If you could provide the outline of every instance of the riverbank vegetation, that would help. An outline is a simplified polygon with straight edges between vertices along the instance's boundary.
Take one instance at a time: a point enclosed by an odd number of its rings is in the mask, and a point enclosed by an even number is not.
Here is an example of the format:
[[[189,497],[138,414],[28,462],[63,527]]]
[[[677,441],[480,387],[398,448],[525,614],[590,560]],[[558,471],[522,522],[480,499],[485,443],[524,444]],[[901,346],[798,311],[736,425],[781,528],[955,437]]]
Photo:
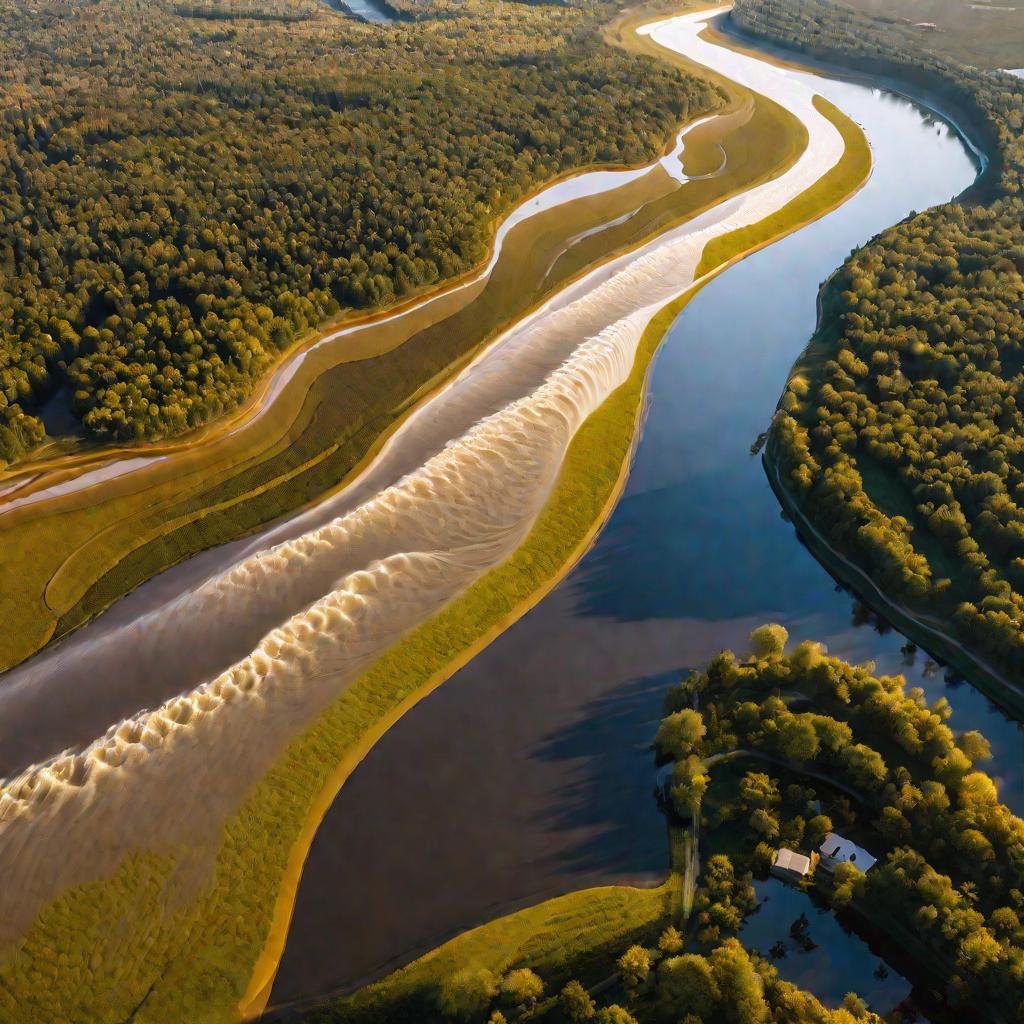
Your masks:
[[[608,12],[588,5],[517,5],[515,10],[470,2],[445,16],[385,27],[364,26],[316,4],[264,4],[269,13],[233,5],[230,22],[210,21],[199,5],[140,0],[129,17],[122,4],[104,0],[81,8],[55,2],[6,6],[0,16],[5,55],[0,123],[0,259],[5,281],[0,297],[0,461],[15,458],[45,438],[39,409],[47,400],[70,401],[86,435],[117,441],[181,433],[234,406],[293,338],[340,311],[380,308],[467,270],[485,257],[493,222],[521,197],[556,175],[590,164],[636,164],[655,156],[681,122],[720,103],[717,90],[660,62],[621,53],[604,45],[597,27]]]
[[[465,1022],[533,1021],[608,1024],[696,1024],[700,1022],[849,1024],[882,1021],[854,992],[832,1009],[784,980],[768,958],[744,948],[736,936],[758,904],[752,877],[765,878],[773,853],[781,844],[812,854],[834,827],[872,851],[879,861],[865,873],[850,863],[818,869],[799,884],[855,931],[871,934],[914,983],[914,1004],[886,1013],[886,1021],[912,1020],[921,1008],[935,1021],[974,1019],[1015,1022],[1024,971],[1024,930],[1021,926],[1024,824],[999,802],[995,785],[981,766],[989,757],[987,742],[977,732],[953,733],[943,698],[930,705],[900,677],[876,677],[871,669],[828,657],[817,644],[805,643],[786,654],[787,634],[780,626],[763,626],[751,635],[752,654],[742,659],[725,652],[669,690],[655,745],[658,761],[673,765],[667,808],[675,857],[668,885],[680,895],[658,907],[630,939],[622,933],[629,900],[648,915],[667,890],[587,890],[511,915],[461,936],[380,982],[307,1015],[311,1024],[377,1024],[384,1021]],[[702,865],[691,912],[682,897],[698,822]],[[684,781],[700,774],[709,780],[696,788]]]
[[[878,19],[883,26],[912,37],[915,45],[923,46],[943,56],[963,63],[994,70],[1018,67],[1024,60],[1024,9],[994,0],[980,0],[974,3],[950,2],[946,0],[843,0],[844,4]]]
[[[684,817],[700,814],[710,849],[728,853],[737,870],[767,871],[773,851],[781,845],[812,854],[833,827],[872,853],[879,863],[865,874],[848,864],[813,875],[814,890],[848,923],[884,940],[892,954],[902,945],[904,971],[941,1020],[982,1006],[987,1020],[1016,1021],[1024,975],[1024,934],[1016,917],[1024,910],[1024,823],[999,802],[996,784],[983,768],[991,756],[986,739],[974,730],[957,734],[947,725],[951,712],[944,697],[928,705],[921,690],[907,688],[903,677],[876,677],[869,666],[851,666],[807,642],[785,655],[786,632],[779,626],[765,626],[751,634],[752,655],[741,661],[727,651],[669,692],[658,752],[674,764],[673,809]],[[678,743],[680,717],[689,717],[688,743]],[[692,778],[708,776],[696,801]]]
[[[0,552],[0,571],[10,583],[0,596],[0,610],[10,625],[0,637],[0,667],[7,667],[73,630],[149,578],[200,551],[244,535],[338,488],[373,454],[400,419],[501,331],[583,271],[790,167],[803,149],[806,134],[798,121],[773,102],[734,86],[723,116],[698,127],[687,138],[684,161],[688,173],[718,175],[680,185],[658,167],[627,185],[560,206],[520,223],[506,235],[497,263],[482,286],[447,292],[426,305],[414,303],[400,318],[378,321],[346,339],[312,348],[303,343],[301,367],[269,400],[261,389],[236,412],[180,440],[119,451],[122,460],[144,453],[155,457],[126,473],[87,490],[64,489],[40,502],[4,512],[5,544]],[[107,454],[101,449],[56,459],[15,497],[92,470]],[[653,60],[658,48],[646,37],[636,59]],[[680,70],[693,75],[697,66],[680,64]],[[638,39],[626,26],[622,40]]]
[[[8,961],[0,965],[0,1014],[28,1009],[40,1021],[73,1017],[117,1024],[134,1012],[137,1024],[182,1019],[219,1024],[259,1010],[266,1001],[283,944],[306,850],[329,802],[364,755],[394,722],[549,591],[588,545],[619,491],[635,434],[648,367],[663,336],[685,301],[684,297],[660,312],[645,332],[630,377],[584,424],[570,446],[558,483],[525,544],[512,557],[387,653],[288,749],[225,826],[210,874],[197,883],[193,863],[184,852],[158,855],[141,852],[129,856],[112,877],[76,887],[48,907]],[[608,932],[632,943],[626,927],[660,924],[660,910],[650,904],[643,914],[613,910],[619,897],[599,898],[606,912],[623,923],[623,930]],[[751,245],[768,242],[783,226],[770,217]],[[847,118],[833,114],[844,135],[853,128]],[[62,970],[47,972],[58,950]],[[116,978],[101,968],[112,962],[119,965]],[[487,968],[496,973],[510,969],[503,964]],[[778,173],[777,167],[763,167],[760,174]],[[831,173],[845,175],[843,163]]]
[[[1021,129],[1024,117],[1024,88],[1019,79],[960,66],[912,45],[896,46],[877,24],[838,5],[810,0],[739,0],[734,17],[741,27],[797,50],[864,70],[895,74],[953,104],[990,150],[991,163],[972,202],[951,203],[907,219],[853,254],[826,286],[820,330],[791,378],[771,430],[768,455],[788,493],[830,546],[865,570],[894,602],[937,631],[945,631],[992,671],[981,670],[990,693],[1017,714],[1024,714],[1020,691],[998,676],[1019,674],[1024,665],[1024,462],[1019,451],[1022,324],[1020,311],[1024,290],[1024,204],[1018,196],[1024,164]]]

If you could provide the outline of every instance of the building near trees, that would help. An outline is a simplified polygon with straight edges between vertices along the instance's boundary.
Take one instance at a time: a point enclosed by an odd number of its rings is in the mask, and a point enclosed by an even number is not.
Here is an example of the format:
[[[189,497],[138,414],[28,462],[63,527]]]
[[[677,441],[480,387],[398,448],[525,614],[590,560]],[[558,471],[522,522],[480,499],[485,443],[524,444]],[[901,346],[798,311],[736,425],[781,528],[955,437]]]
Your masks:
[[[827,868],[831,869],[840,864],[847,863],[852,864],[865,873],[876,863],[876,859],[870,853],[849,840],[835,833],[830,832],[826,836],[820,848],[822,864]]]
[[[785,881],[798,881],[812,873],[815,866],[811,858],[787,848],[781,848],[775,853],[770,872]]]

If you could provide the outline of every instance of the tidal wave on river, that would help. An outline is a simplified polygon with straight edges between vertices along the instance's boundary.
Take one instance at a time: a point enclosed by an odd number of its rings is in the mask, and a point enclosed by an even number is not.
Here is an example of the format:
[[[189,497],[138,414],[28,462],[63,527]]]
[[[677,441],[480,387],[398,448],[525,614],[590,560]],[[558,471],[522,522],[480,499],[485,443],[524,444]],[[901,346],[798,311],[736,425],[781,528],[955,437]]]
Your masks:
[[[721,50],[696,38],[708,14],[670,19],[650,30],[657,41],[719,68],[788,107],[807,127],[810,145],[790,170],[582,278],[504,336],[394,436],[425,455],[420,464],[345,512],[245,558],[159,610],[76,652],[88,671],[107,672],[130,660],[142,681],[148,674],[182,682],[175,697],[119,723],[79,752],[66,752],[13,778],[0,790],[0,867],[7,881],[0,894],[0,943],[23,935],[43,906],[72,885],[109,874],[133,848],[169,851],[187,844],[201,863],[213,857],[223,823],[289,743],[383,652],[509,556],[522,543],[554,485],[569,445],[580,426],[630,374],[642,334],[657,310],[692,286],[699,258],[709,240],[761,220],[781,208],[836,166],[844,147],[838,131],[813,107],[811,90],[753,59]],[[247,651],[194,685],[185,681],[196,650],[239,650]]]

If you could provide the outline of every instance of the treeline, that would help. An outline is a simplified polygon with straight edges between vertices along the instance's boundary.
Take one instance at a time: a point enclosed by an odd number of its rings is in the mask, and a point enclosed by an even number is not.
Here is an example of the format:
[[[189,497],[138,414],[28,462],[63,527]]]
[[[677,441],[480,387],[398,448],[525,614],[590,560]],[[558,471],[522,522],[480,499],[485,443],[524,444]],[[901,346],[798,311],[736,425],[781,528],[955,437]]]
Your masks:
[[[649,946],[634,943],[609,965],[609,979],[589,989],[577,979],[556,988],[528,966],[515,968],[502,975],[469,964],[440,981],[433,996],[401,1006],[383,1005],[368,1013],[350,1013],[342,1005],[318,1010],[304,1018],[309,1024],[441,1024],[508,1024],[513,1020],[553,1024],[829,1024],[883,1024],[854,994],[847,996],[842,1007],[830,1010],[811,994],[781,979],[776,969],[765,958],[749,952],[733,935],[712,943],[699,952],[689,948],[684,935],[669,924]],[[720,855],[709,861],[700,895],[706,900],[730,900],[735,889],[754,893],[748,879],[736,879],[728,858]]]
[[[719,102],[710,86],[653,60],[630,57],[604,46],[595,27],[608,13],[601,7],[501,6],[473,1],[412,23],[373,28],[300,1],[256,4],[263,16],[210,24],[204,9],[243,13],[252,5],[103,0],[84,6],[43,0],[0,10],[4,55],[0,83],[0,460],[11,460],[44,438],[38,406],[67,384],[75,412],[90,437],[122,441],[186,431],[238,403],[273,359],[299,333],[344,309],[373,310],[464,271],[484,257],[494,219],[551,176],[595,162],[632,164],[652,158],[682,120]],[[265,21],[271,13],[299,20]]]
[[[956,734],[949,728],[950,707],[943,697],[929,705],[921,689],[907,689],[903,677],[875,677],[869,669],[826,656],[819,644],[803,643],[786,656],[786,630],[768,625],[751,634],[752,654],[742,661],[726,651],[669,692],[656,743],[660,758],[674,763],[671,799],[684,817],[699,815],[708,842],[727,832],[735,866],[764,874],[780,844],[812,854],[833,828],[854,839],[879,859],[867,875],[847,863],[828,873],[820,867],[806,883],[852,924],[888,940],[911,960],[910,980],[931,991],[946,1014],[995,1021],[1019,1021],[1024,974],[1024,823],[1000,802],[995,784],[979,765],[992,757],[986,739],[974,730]],[[731,882],[724,898],[710,894],[710,912],[696,916],[697,940],[714,941],[735,928],[750,904]],[[731,760],[751,766],[738,782],[715,789],[715,778]]]
[[[324,0],[227,0],[227,2],[215,2],[215,0],[190,0],[190,2],[179,2],[174,5],[173,11],[181,17],[220,20],[250,19],[288,22],[304,20],[312,17],[317,11],[317,5]]]
[[[990,145],[992,161],[982,203],[950,203],[906,220],[852,255],[831,281],[824,299],[825,319],[804,367],[789,383],[771,431],[768,454],[781,470],[782,482],[831,546],[864,566],[892,598],[928,615],[938,614],[968,648],[1010,674],[1024,670],[1024,454],[1021,447],[1021,397],[1024,331],[1024,203],[1019,195],[1024,167],[1024,83],[1013,76],[961,66],[922,50],[921,38],[888,23],[883,30],[869,18],[824,0],[738,0],[734,15],[741,28],[805,53],[847,65],[898,75],[955,102]]]

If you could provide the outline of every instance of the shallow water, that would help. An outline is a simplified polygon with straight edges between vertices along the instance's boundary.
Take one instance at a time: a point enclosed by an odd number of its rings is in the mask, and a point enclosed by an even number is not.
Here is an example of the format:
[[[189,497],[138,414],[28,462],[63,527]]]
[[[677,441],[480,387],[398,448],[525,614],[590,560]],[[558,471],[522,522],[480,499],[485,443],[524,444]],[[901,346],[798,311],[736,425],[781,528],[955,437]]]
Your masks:
[[[991,739],[1004,800],[1022,810],[1022,732],[970,686],[949,684],[921,653],[904,665],[902,636],[872,624],[799,543],[749,446],[769,422],[790,367],[814,329],[816,286],[857,245],[910,212],[950,198],[971,182],[976,171],[964,147],[944,124],[903,99],[861,86],[829,81],[820,90],[865,125],[875,153],[876,169],[865,190],[830,216],[737,266],[705,288],[677,319],[654,366],[646,426],[626,493],[594,549],[557,590],[390,731],[346,783],[312,844],[271,1005],[365,981],[463,929],[540,898],[590,885],[660,880],[667,866],[664,824],[652,801],[653,765],[649,749],[666,684],[726,646],[743,651],[749,630],[767,620],[783,622],[794,640],[824,640],[832,653],[857,661],[874,660],[880,672],[903,672],[933,698],[945,694],[956,709],[955,728],[979,728]],[[841,983],[840,968],[824,967],[810,986],[826,995]]]
[[[346,7],[353,14],[366,22],[381,24],[394,22],[396,18],[389,8],[381,3],[377,3],[371,0],[325,0],[332,9],[345,11]]]

